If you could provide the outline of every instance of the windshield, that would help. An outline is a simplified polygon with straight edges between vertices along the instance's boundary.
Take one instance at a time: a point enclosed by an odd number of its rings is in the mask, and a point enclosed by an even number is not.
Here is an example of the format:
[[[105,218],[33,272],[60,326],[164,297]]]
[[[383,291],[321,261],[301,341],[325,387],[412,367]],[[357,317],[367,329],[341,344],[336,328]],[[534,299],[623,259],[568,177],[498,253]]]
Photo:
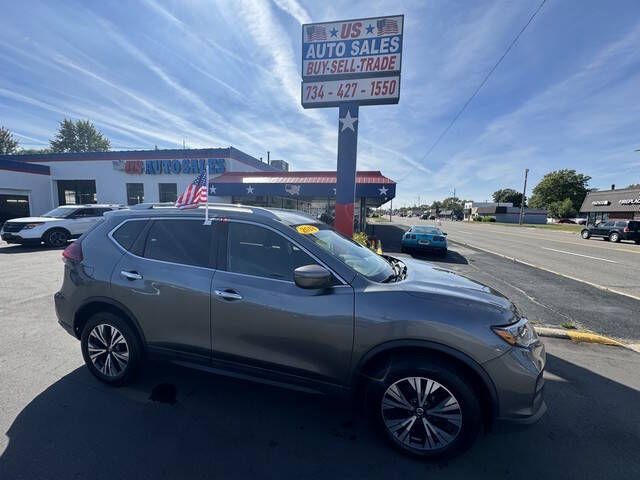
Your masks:
[[[394,270],[390,263],[380,256],[363,246],[343,236],[326,226],[314,225],[317,229],[317,232],[306,234],[304,235],[324,250],[361,274],[369,279],[380,283],[394,274]]]
[[[415,226],[410,229],[412,233],[431,234],[438,235],[442,233],[439,229],[435,228],[418,226]]]
[[[74,210],[74,208],[63,207],[59,207],[57,208],[52,210],[42,215],[42,217],[55,218],[65,218],[71,214]]]

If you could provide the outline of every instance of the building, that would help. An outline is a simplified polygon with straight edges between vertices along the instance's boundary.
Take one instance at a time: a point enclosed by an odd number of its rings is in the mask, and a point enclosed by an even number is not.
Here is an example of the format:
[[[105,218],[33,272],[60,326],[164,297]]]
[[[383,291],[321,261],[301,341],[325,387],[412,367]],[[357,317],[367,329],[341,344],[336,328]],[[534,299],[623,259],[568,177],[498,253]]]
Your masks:
[[[283,160],[271,160],[270,163],[271,166],[278,170],[285,171],[289,171],[289,163]]]
[[[585,198],[580,209],[580,213],[587,216],[587,223],[592,224],[610,219],[631,219],[640,220],[640,188],[616,189],[614,185],[611,190],[595,191],[588,193]]]
[[[469,221],[483,217],[494,217],[496,222],[505,223],[519,223],[520,219],[520,207],[514,207],[511,202],[502,203],[490,202],[477,203],[473,202],[469,202],[465,204],[465,220]],[[546,224],[548,214],[546,209],[525,208],[523,214],[523,223],[528,224]]]
[[[39,215],[61,205],[96,203],[130,205],[145,202],[173,202],[194,178],[208,166],[210,174],[210,202],[235,203],[299,209],[311,213],[331,211],[335,204],[336,172],[288,172],[288,164],[284,161],[276,168],[234,148],[224,148],[41,154],[0,156],[0,225],[8,218]],[[395,196],[395,183],[378,172],[358,172],[356,189],[356,211],[383,204]]]

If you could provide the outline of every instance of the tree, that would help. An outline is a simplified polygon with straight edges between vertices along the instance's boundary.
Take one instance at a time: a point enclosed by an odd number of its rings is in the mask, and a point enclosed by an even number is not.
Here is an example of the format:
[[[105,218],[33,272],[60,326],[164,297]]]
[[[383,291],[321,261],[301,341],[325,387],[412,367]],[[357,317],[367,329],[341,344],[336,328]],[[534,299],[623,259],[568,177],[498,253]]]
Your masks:
[[[17,155],[38,154],[44,154],[51,153],[51,151],[49,148],[35,149],[24,149],[24,148],[16,152]]]
[[[464,205],[462,201],[456,197],[448,197],[443,200],[441,204],[443,210],[452,210],[455,216],[462,216],[463,210]]]
[[[566,218],[573,217],[577,214],[577,209],[573,205],[571,199],[567,198],[561,201],[552,202],[548,207],[548,212],[551,217],[556,218]]]
[[[511,202],[514,207],[520,207],[522,203],[522,193],[510,188],[506,188],[504,189],[500,189],[494,192],[492,195],[494,202],[503,203]]]
[[[79,120],[75,122],[66,118],[60,123],[58,131],[54,139],[50,140],[51,151],[56,152],[76,152],[107,151],[110,149],[110,141],[100,132],[95,127],[89,120]]]
[[[18,149],[19,143],[14,137],[11,131],[7,129],[3,126],[0,126],[0,154],[5,155],[12,154],[16,153]]]
[[[636,183],[635,184],[631,184],[625,188],[629,189],[640,189],[640,183]]]
[[[555,171],[546,174],[533,190],[529,205],[534,208],[543,208],[550,209],[552,204],[569,199],[574,212],[578,211],[586,195],[589,190],[588,183],[591,177],[578,173],[575,170],[564,169]]]

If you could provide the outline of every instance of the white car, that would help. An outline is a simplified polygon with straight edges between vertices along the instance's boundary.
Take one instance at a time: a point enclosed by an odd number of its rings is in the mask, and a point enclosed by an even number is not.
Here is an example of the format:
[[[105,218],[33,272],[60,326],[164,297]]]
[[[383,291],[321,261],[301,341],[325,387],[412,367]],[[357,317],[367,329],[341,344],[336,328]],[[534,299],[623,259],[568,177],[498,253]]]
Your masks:
[[[64,247],[70,239],[79,237],[97,222],[101,220],[102,215],[106,212],[123,208],[123,206],[90,204],[92,205],[75,205],[61,206],[38,217],[30,217],[16,218],[6,221],[0,230],[0,238],[9,244],[33,244],[38,245],[43,242],[50,247]]]

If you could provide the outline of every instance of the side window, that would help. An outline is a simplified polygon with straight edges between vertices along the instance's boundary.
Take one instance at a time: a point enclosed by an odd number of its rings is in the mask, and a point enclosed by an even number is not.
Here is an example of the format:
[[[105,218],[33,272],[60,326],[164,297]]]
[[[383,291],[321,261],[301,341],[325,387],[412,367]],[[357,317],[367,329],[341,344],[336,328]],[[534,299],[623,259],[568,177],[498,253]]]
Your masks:
[[[91,208],[84,208],[76,210],[73,214],[73,217],[79,218],[83,218],[96,216],[95,209]]]
[[[113,234],[113,239],[124,248],[130,252],[135,242],[147,223],[146,220],[127,221],[119,227]]]
[[[619,221],[615,223],[615,226],[619,228],[623,228],[627,226],[627,222],[625,221]]]
[[[213,267],[217,250],[213,244],[215,226],[203,225],[202,220],[172,219],[165,220],[154,220],[152,225],[148,232],[145,244],[143,256],[146,258],[181,264],[203,267]]]
[[[311,257],[283,236],[269,229],[255,225],[233,222],[229,223],[227,248],[228,252],[227,261],[227,271],[238,273],[282,280],[293,281],[293,272],[297,267],[316,263]]]

